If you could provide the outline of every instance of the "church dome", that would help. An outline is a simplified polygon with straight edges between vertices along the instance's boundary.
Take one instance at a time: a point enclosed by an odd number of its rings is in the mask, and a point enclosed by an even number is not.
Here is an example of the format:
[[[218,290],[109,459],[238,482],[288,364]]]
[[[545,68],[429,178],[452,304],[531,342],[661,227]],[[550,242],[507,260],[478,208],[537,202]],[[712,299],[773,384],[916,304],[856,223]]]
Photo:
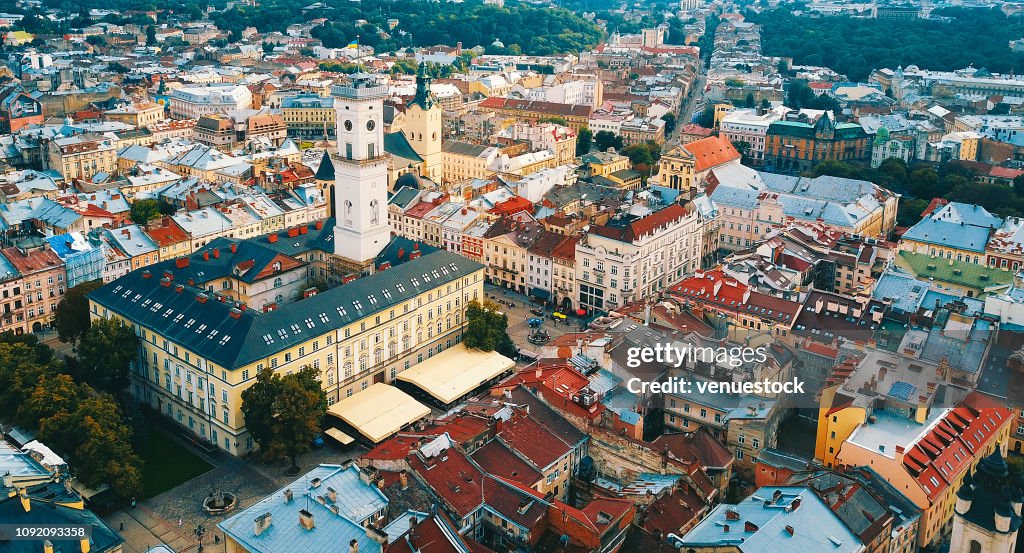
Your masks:
[[[890,137],[890,132],[886,127],[882,126],[877,129],[875,141],[877,143],[884,143],[888,141]]]
[[[415,189],[423,189],[421,178],[412,171],[410,171],[400,176],[395,182],[393,187],[396,191],[404,187],[409,187]]]
[[[494,42],[490,45],[497,48],[504,48],[505,46],[502,41],[499,40],[501,39],[496,38]]]

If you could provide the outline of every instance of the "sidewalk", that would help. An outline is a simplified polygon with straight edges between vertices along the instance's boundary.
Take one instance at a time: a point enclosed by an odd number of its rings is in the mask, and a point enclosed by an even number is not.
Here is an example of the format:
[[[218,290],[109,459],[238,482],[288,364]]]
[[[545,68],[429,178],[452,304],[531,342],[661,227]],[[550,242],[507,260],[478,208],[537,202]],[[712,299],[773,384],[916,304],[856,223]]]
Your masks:
[[[194,539],[187,535],[184,527],[180,529],[174,524],[161,517],[144,505],[137,505],[135,509],[127,509],[113,513],[104,519],[113,529],[118,530],[125,540],[123,547],[124,553],[143,553],[150,548],[164,543],[176,552],[180,553],[194,547],[196,543]],[[204,552],[215,550],[204,545]],[[217,551],[223,551],[223,543]],[[120,530],[122,522],[125,530]]]

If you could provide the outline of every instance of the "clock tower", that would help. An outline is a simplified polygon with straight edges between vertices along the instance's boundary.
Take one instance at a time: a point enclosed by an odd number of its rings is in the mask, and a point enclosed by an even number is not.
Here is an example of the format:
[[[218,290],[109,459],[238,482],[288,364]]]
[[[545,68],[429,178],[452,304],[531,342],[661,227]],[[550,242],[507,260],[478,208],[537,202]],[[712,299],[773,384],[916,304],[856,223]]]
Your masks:
[[[390,241],[390,229],[387,217],[387,197],[388,155],[384,150],[382,115],[383,101],[387,94],[387,87],[378,84],[372,75],[359,73],[351,76],[351,84],[332,87],[332,94],[335,98],[334,107],[336,113],[338,154],[332,156],[334,171],[333,213],[335,217],[334,244],[335,254],[362,268],[371,267],[375,258]]]

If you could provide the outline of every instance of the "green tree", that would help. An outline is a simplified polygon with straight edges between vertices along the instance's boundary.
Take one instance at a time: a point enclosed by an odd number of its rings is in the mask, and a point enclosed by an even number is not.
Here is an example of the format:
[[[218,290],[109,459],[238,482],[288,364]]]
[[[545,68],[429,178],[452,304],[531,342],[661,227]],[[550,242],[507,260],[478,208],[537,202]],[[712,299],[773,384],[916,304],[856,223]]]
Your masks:
[[[1013,189],[1016,194],[1024,199],[1024,175],[1014,177],[1013,184]]]
[[[262,370],[257,376],[256,382],[242,393],[242,409],[248,429],[265,457],[272,459],[286,457],[291,460],[292,472],[297,472],[297,456],[307,451],[311,443],[320,431],[320,426],[327,407],[326,395],[319,381],[317,369],[306,366],[297,373],[282,377],[269,368]]]
[[[566,126],[567,124],[565,119],[561,117],[556,116],[544,117],[546,118],[539,119],[538,123],[554,123],[559,125]]]
[[[64,297],[58,305],[55,314],[55,324],[59,339],[64,342],[74,345],[78,342],[88,329],[90,324],[89,305],[86,295],[99,288],[103,285],[103,281],[99,279],[83,283],[69,289]]]
[[[122,498],[133,497],[141,492],[142,474],[142,463],[131,447],[132,429],[124,423],[118,404],[108,395],[85,397],[73,412],[62,411],[40,421],[39,436],[41,440],[70,456],[78,478],[87,486],[94,487],[106,484]]]
[[[160,216],[159,201],[155,199],[143,199],[133,203],[131,207],[130,216],[133,222],[142,226],[147,222]]]
[[[610,148],[621,149],[623,145],[622,137],[610,131],[603,130],[596,133],[594,140],[599,151],[604,152]]]
[[[677,125],[677,119],[676,114],[672,112],[667,112],[660,118],[665,121],[665,131],[666,135],[672,134]]]
[[[704,108],[699,117],[697,123],[702,127],[711,129],[715,127],[715,110],[714,105],[709,104]]]
[[[738,141],[733,143],[734,148],[741,154],[743,160],[747,160],[748,158],[751,147],[751,143],[744,141]]]
[[[149,25],[146,29],[146,46],[155,46],[157,42],[156,37],[156,30],[153,25]]]
[[[593,134],[588,127],[584,127],[577,133],[576,156],[582,156],[588,154],[590,151]]]
[[[78,347],[78,370],[80,379],[100,390],[117,395],[128,387],[130,365],[137,356],[138,339],[131,327],[116,319],[100,319],[93,322],[87,331],[82,335]]]
[[[754,95],[751,91],[750,93],[748,93],[745,99],[745,107],[750,108],[756,107]]]
[[[81,401],[88,397],[91,390],[85,385],[75,382],[71,376],[66,374],[55,374],[40,380],[18,407],[16,419],[19,424],[34,428],[43,420],[60,413],[72,413],[77,409]]]
[[[629,158],[635,171],[642,173],[645,177],[650,175],[654,166],[660,158],[661,149],[660,145],[652,141],[641,143],[633,144],[624,148],[619,152]]]
[[[24,404],[39,382],[46,380],[56,373],[52,359],[48,360],[42,358],[35,344],[28,342],[16,342],[13,333],[4,333],[4,341],[0,341],[0,415],[7,417],[15,417],[20,406]]]
[[[273,421],[275,399],[280,390],[280,377],[268,366],[259,372],[255,381],[252,385],[241,393],[242,404],[241,408],[244,416],[246,427],[250,434],[258,445],[264,458],[271,458],[271,445],[275,436],[274,419]]]
[[[506,357],[515,358],[517,354],[517,349],[507,333],[508,319],[497,304],[487,301],[483,303],[473,300],[466,305],[466,317],[467,325],[463,337],[463,342],[466,347],[486,351],[497,351]]]
[[[275,399],[274,408],[274,429],[281,448],[291,460],[291,472],[298,473],[297,456],[308,451],[312,442],[321,433],[321,425],[327,406],[326,395],[318,379],[318,370],[306,366],[298,374],[287,375],[281,379],[281,386]]]

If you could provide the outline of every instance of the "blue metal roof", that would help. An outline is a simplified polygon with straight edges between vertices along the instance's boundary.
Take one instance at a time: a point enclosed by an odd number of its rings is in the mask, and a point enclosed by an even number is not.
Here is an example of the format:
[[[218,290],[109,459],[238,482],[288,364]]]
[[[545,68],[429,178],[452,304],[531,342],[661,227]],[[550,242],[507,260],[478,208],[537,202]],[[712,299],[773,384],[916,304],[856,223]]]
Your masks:
[[[983,253],[989,238],[990,232],[989,228],[928,218],[919,222],[904,233],[903,238],[909,240],[951,248]]]
[[[293,483],[217,525],[225,533],[249,551],[275,552],[334,553],[341,547],[347,548],[350,540],[357,540],[360,553],[382,553],[382,545],[367,535],[366,530],[349,515],[361,516],[371,508],[385,509],[387,501],[379,490],[360,481],[357,467],[343,469],[337,465],[321,465]],[[314,517],[314,529],[308,530],[299,524],[299,510],[305,510]],[[257,536],[253,520],[266,514],[271,516],[271,524]],[[337,493],[337,503],[332,503],[326,497],[321,504],[321,496],[326,496],[328,487],[333,487]],[[288,500],[285,496],[285,490],[291,490],[293,499]],[[312,487],[315,478],[321,479],[318,487]],[[358,504],[365,499],[372,502],[364,506]],[[348,474],[354,470],[355,483]],[[332,507],[338,508],[337,514]]]
[[[734,505],[723,504],[716,507],[710,515],[674,544],[683,548],[701,546],[733,546],[745,553],[779,552],[794,553],[853,553],[863,550],[863,544],[812,490],[802,487],[762,487],[745,500]],[[793,508],[796,499],[800,499],[798,508]],[[749,530],[744,526],[748,523],[752,525]],[[731,511],[736,514],[730,516],[726,514]]]
[[[912,396],[916,393],[917,387],[912,384],[902,381],[896,381],[891,386],[888,395],[908,402]]]

